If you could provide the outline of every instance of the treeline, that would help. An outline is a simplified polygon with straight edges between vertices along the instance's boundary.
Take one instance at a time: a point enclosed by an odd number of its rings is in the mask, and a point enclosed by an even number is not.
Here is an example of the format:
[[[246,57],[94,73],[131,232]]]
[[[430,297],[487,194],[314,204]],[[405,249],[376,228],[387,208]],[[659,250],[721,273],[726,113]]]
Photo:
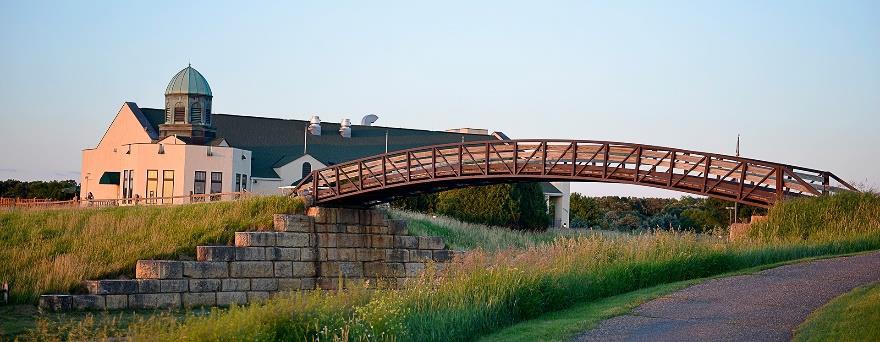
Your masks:
[[[390,204],[395,208],[430,213],[452,217],[462,221],[497,226],[504,226],[516,229],[531,230],[544,230],[548,226],[550,218],[547,212],[547,207],[541,187],[536,183],[516,183],[464,188],[429,194],[423,194],[396,200]]]
[[[0,197],[13,198],[34,198],[60,200],[68,200],[73,198],[77,190],[77,182],[73,180],[55,181],[31,181],[27,182],[9,179],[10,180],[0,181]]]
[[[571,226],[577,228],[609,229],[627,231],[642,229],[681,229],[699,231],[711,230],[711,228],[728,226],[732,218],[734,203],[711,198],[682,197],[677,199],[671,198],[645,198],[609,196],[603,197],[587,197],[574,192],[571,197],[570,210]],[[738,221],[747,220],[752,214],[761,215],[766,213],[765,209],[743,205],[739,205]]]

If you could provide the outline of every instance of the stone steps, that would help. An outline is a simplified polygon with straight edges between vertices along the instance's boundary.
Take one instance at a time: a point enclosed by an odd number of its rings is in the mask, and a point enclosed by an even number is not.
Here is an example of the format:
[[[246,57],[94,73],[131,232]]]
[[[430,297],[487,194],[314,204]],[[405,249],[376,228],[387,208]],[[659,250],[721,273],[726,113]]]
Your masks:
[[[441,237],[409,237],[405,221],[389,220],[378,210],[337,209],[333,208],[310,208],[308,215],[274,215],[274,231],[235,232],[234,246],[197,246],[195,261],[159,260],[139,260],[136,265],[136,279],[124,280],[95,280],[83,282],[88,294],[78,295],[55,294],[40,296],[40,308],[53,311],[82,310],[174,308],[201,306],[223,306],[260,301],[279,291],[322,289],[333,289],[352,280],[371,280],[372,285],[381,279],[385,282],[400,285],[405,278],[417,276],[430,261],[441,267],[453,259],[455,252],[446,249]]]

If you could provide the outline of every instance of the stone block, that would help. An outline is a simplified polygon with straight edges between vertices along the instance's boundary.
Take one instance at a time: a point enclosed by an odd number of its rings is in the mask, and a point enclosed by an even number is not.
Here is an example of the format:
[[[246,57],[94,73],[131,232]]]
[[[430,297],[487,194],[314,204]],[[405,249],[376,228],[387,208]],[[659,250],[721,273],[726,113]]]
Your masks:
[[[191,279],[189,282],[189,292],[206,292],[219,291],[221,283],[219,279]]]
[[[317,236],[317,247],[328,247],[333,248],[337,247],[337,234],[333,233],[318,233]]]
[[[156,293],[160,292],[160,280],[156,279],[137,279],[138,287],[138,293]],[[125,293],[128,294],[130,293]]]
[[[300,290],[302,287],[302,280],[299,278],[281,278],[277,280],[277,291],[285,291]]]
[[[315,223],[337,223],[336,214],[336,208],[310,207],[307,212],[307,215],[314,218]]]
[[[189,308],[194,307],[217,306],[217,292],[203,292],[201,293],[183,293],[182,296],[183,306]]]
[[[301,255],[300,248],[276,247],[266,247],[266,259],[273,261],[299,261]]]
[[[316,279],[314,278],[301,278],[301,289],[306,290],[316,289]]]
[[[352,224],[348,225],[344,225],[345,229],[345,233],[354,234],[362,234],[366,233],[363,228],[363,226],[355,224]]]
[[[278,291],[278,283],[277,279],[273,278],[255,278],[251,280],[251,291]]]
[[[360,224],[360,214],[359,216],[360,211],[356,209],[344,208],[337,208],[337,218],[336,223],[345,224]]]
[[[437,262],[447,262],[451,261],[454,257],[455,255],[454,251],[448,250],[436,250],[432,251],[432,259]]]
[[[71,308],[74,310],[106,310],[105,301],[105,296],[101,295],[72,295],[71,298]]]
[[[305,261],[316,261],[318,256],[317,253],[317,249],[315,248],[301,248],[300,251],[300,260]]]
[[[370,247],[375,248],[392,248],[394,245],[394,236],[390,235],[370,235]]]
[[[269,277],[273,277],[274,273],[274,266],[272,261],[235,261],[230,263],[230,277],[237,278],[250,278]]]
[[[40,310],[52,312],[59,312],[70,311],[72,307],[72,295],[51,294],[49,295],[40,295],[38,307],[39,306]]]
[[[432,250],[410,250],[409,253],[409,260],[407,261],[414,262],[424,262],[432,260]]]
[[[407,220],[388,220],[388,224],[389,228],[391,234],[396,235],[408,235]]]
[[[236,248],[231,246],[197,246],[196,251],[196,261],[233,261],[235,258],[235,252]]]
[[[314,219],[311,217],[303,215],[275,214],[273,218],[274,227],[276,231],[289,232],[309,232],[313,231]]]
[[[322,264],[321,272],[322,272],[321,276],[328,277],[336,277],[340,276],[348,278],[358,278],[363,276],[363,263],[359,262],[327,262]]]
[[[385,259],[385,250],[381,249],[367,248],[360,248],[362,249],[357,249],[357,253],[356,258],[357,261],[377,261]]]
[[[216,292],[216,301],[218,306],[229,306],[234,304],[237,305],[244,305],[248,303],[247,292],[238,291],[234,292]]]
[[[250,279],[245,278],[243,279],[229,278],[231,279],[221,279],[221,291],[227,292],[232,291],[246,291],[250,290]]]
[[[394,248],[409,249],[417,249],[419,245],[419,238],[415,236],[394,236]]]
[[[387,226],[379,225],[371,225],[366,227],[367,232],[369,232],[369,234],[380,235],[386,235],[390,234],[390,230]]]
[[[371,223],[369,224],[376,226],[383,226],[387,227],[386,216],[384,212],[379,210],[372,210],[370,211],[371,215]]]
[[[160,293],[158,294],[133,294],[128,296],[128,307],[131,309],[147,309],[170,308],[179,308],[181,305],[181,297],[179,293]]]
[[[315,232],[318,233],[326,233],[335,231],[335,224],[315,224]]]
[[[386,251],[385,261],[390,262],[408,262],[409,252],[408,250],[400,249],[390,249]]]
[[[405,272],[404,264],[400,263],[371,262],[370,262],[364,264],[364,277],[381,278],[397,277],[402,276]]]
[[[107,310],[111,310],[128,309],[128,295],[105,295],[105,306]]]
[[[276,247],[310,247],[309,233],[282,232],[278,232],[276,236]]]
[[[186,292],[189,288],[189,284],[188,280],[184,279],[169,279],[167,280],[159,280],[160,287],[159,292],[167,293],[170,292]]]
[[[248,291],[247,294],[247,299],[249,303],[257,303],[266,301],[269,297],[270,293],[266,291]]]
[[[138,260],[136,266],[136,278],[141,279],[178,279],[183,277],[183,269],[181,261],[157,260]]]
[[[87,289],[89,294],[131,294],[138,293],[138,280],[97,280],[93,281],[84,281],[83,283]]]
[[[184,268],[183,276],[190,278],[223,278],[228,277],[228,262],[218,262],[196,261],[189,261],[187,262],[183,262]]]
[[[235,261],[262,261],[266,260],[265,247],[237,247],[235,251]]]
[[[405,273],[406,277],[416,277],[425,270],[426,266],[425,263],[406,263],[405,266]]]
[[[355,248],[368,247],[367,243],[367,239],[368,235],[358,234],[338,234],[336,243],[336,247],[341,248]]]
[[[259,247],[274,246],[276,242],[276,232],[236,232],[234,238],[236,247]]]
[[[328,248],[327,251],[327,255],[326,260],[337,261],[356,261],[357,257],[357,249],[351,248]]]
[[[443,238],[438,237],[428,236],[419,237],[419,249],[432,250],[439,250],[444,248],[445,244],[442,239]]]
[[[315,263],[311,262],[292,262],[292,277],[316,277],[316,270]]]
[[[274,264],[274,277],[292,277],[292,262],[288,261],[275,261]]]

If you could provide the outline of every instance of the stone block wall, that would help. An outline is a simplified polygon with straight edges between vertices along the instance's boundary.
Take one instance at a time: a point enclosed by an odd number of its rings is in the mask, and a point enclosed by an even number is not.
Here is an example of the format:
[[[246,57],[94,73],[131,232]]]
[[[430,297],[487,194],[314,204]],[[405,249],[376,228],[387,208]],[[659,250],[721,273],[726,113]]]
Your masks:
[[[51,311],[172,308],[206,306],[225,306],[260,301],[279,291],[322,289],[334,289],[351,283],[367,281],[373,286],[380,281],[391,286],[401,286],[406,278],[417,276],[430,261],[441,267],[452,260],[455,252],[447,249],[441,238],[409,236],[405,220],[387,220],[383,212],[372,210],[312,207],[305,216],[280,214],[274,216],[274,231],[251,231],[235,233],[234,246],[197,246],[195,261],[159,260],[138,260],[135,279],[85,281],[86,294],[52,294],[40,296],[40,309]]]

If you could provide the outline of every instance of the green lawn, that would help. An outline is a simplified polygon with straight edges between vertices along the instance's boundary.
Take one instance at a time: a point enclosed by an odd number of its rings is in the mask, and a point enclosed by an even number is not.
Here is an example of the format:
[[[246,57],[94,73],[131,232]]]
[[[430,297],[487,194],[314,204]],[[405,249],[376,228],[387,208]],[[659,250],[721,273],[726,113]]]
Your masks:
[[[793,340],[798,341],[880,341],[880,283],[873,284],[857,288],[836,298],[818,310],[812,313],[809,317],[797,330]]]

